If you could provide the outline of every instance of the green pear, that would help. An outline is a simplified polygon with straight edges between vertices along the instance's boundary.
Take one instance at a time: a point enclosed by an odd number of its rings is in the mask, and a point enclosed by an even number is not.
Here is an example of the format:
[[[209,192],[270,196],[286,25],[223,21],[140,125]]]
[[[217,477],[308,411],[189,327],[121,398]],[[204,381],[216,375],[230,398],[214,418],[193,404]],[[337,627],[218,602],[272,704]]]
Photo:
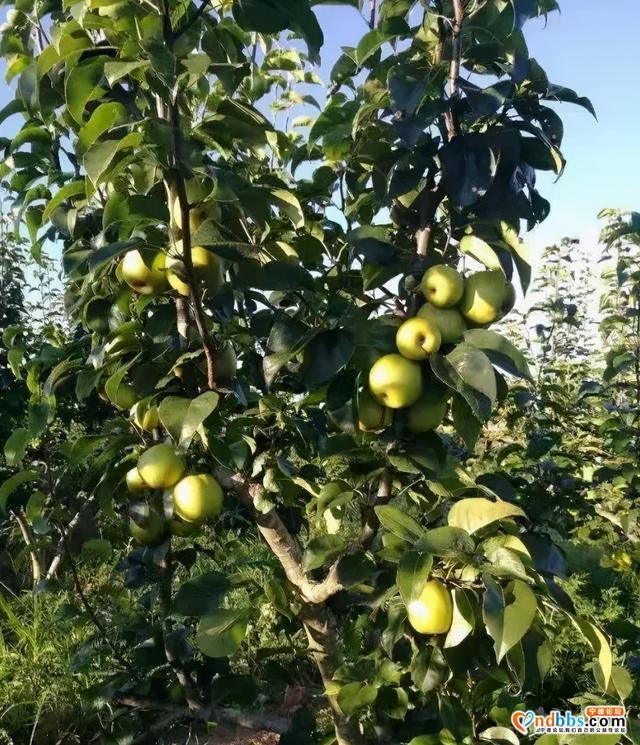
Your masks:
[[[408,407],[417,401],[420,396],[422,388],[422,371],[418,364],[398,354],[389,354],[379,359],[370,370],[369,379],[369,387],[372,394],[380,404],[391,409],[399,409]]]
[[[151,432],[160,425],[159,412],[157,406],[149,405],[149,403],[140,401],[133,408],[132,414],[135,424],[144,431]]]
[[[148,486],[153,489],[167,489],[173,487],[181,478],[185,469],[184,461],[169,444],[162,443],[151,447],[140,456],[137,467],[141,477]]]
[[[123,279],[134,291],[140,294],[158,294],[164,292],[168,287],[166,273],[166,256],[161,252],[156,253],[149,266],[145,262],[140,251],[134,249],[126,253],[120,265]]]
[[[425,393],[414,405],[410,407],[407,413],[407,425],[410,432],[414,434],[419,434],[428,432],[436,429],[442,422],[446,414],[447,408],[447,401],[431,393]]]
[[[507,285],[506,293],[498,316],[498,320],[501,320],[511,312],[515,306],[516,302],[516,291],[514,286],[510,281]]]
[[[460,306],[465,318],[475,324],[483,325],[490,324],[498,320],[501,310],[508,298],[508,283],[504,274],[498,270],[485,270],[472,275],[466,279],[464,294]]]
[[[131,384],[127,383],[120,383],[111,401],[118,409],[125,410],[131,409],[135,404],[137,400],[137,396],[135,390]]]
[[[396,336],[396,344],[399,352],[410,360],[421,361],[426,359],[439,350],[442,340],[440,330],[433,322],[423,318],[416,317],[405,321],[398,330]]]
[[[140,475],[137,468],[135,467],[128,471],[125,478],[127,487],[130,492],[136,494],[145,492],[149,489]]]
[[[131,536],[139,543],[146,545],[151,545],[159,543],[166,533],[167,525],[162,516],[154,510],[146,506],[136,512],[140,513],[131,518],[129,524],[129,531]]]
[[[449,308],[455,305],[461,300],[464,290],[464,277],[451,266],[440,264],[429,268],[424,275],[420,284],[420,289],[428,302],[439,308]]]
[[[463,317],[457,308],[442,309],[427,303],[422,306],[418,312],[417,317],[425,319],[434,324],[439,330],[441,335],[442,343],[454,343],[460,340],[467,328]]]
[[[174,510],[177,516],[186,522],[199,524],[210,518],[215,517],[221,512],[223,503],[223,494],[222,487],[213,476],[207,474],[187,475],[175,485],[172,495]]]
[[[379,432],[391,425],[393,416],[392,410],[381,405],[368,390],[363,390],[358,397],[358,426],[361,431],[368,432]]]

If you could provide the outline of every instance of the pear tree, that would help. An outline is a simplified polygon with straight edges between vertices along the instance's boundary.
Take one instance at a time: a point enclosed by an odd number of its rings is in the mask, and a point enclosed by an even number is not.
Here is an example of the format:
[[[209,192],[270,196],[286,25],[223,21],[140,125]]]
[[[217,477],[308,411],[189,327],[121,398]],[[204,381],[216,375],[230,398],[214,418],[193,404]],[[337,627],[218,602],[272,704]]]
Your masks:
[[[12,202],[16,226],[31,242],[34,256],[51,244],[61,251],[71,332],[16,364],[16,376],[27,381],[34,416],[10,440],[12,473],[0,488],[0,508],[30,506],[26,528],[37,560],[46,562],[41,592],[76,591],[78,611],[93,621],[97,633],[81,660],[106,671],[98,699],[109,702],[109,726],[102,741],[161,733],[169,737],[231,721],[281,734],[281,743],[463,743],[515,741],[508,720],[513,709],[557,705],[543,697],[549,639],[570,627],[583,638],[607,693],[613,662],[606,636],[587,618],[577,617],[554,592],[550,542],[540,541],[522,506],[523,497],[495,475],[472,478],[460,462],[507,393],[510,380],[532,381],[525,356],[494,328],[529,285],[531,269],[521,232],[546,219],[550,205],[536,188],[536,171],[563,172],[562,123],[551,103],[592,104],[550,79],[526,48],[525,23],[558,9],[554,0],[351,0],[335,4],[305,0],[23,0],[12,4],[0,46],[16,96],[0,113],[17,131],[4,144],[0,176]],[[89,515],[104,557],[117,557],[111,591],[128,614],[84,592],[72,538]],[[318,19],[334,12],[367,17],[362,35],[343,49],[322,89],[319,64],[325,33]],[[60,443],[48,464],[28,459],[67,402],[101,409],[86,431]],[[307,689],[302,708],[285,718],[280,705],[287,686]],[[168,698],[178,685],[181,704]]]

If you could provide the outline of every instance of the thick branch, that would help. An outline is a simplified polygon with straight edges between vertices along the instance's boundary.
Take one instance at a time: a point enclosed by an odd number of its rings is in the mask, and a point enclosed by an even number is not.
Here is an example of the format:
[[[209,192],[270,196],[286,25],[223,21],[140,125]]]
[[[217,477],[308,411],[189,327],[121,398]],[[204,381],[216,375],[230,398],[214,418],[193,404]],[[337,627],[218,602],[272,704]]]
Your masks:
[[[233,474],[227,470],[220,468],[215,471],[216,477],[225,488],[233,490],[248,507],[254,515],[259,531],[279,561],[288,580],[296,587],[304,601],[311,604],[321,604],[343,589],[338,577],[337,563],[331,567],[325,579],[321,583],[309,579],[302,567],[302,553],[299,545],[283,523],[276,510],[272,509],[265,514],[255,509],[255,500],[263,487],[259,484],[251,482],[240,474]]]
[[[34,586],[38,584],[41,578],[41,565],[37,553],[35,549],[30,531],[22,515],[15,511],[12,511],[11,515],[19,528],[27,549],[29,553],[32,565],[32,576]]]
[[[237,709],[212,706],[204,706],[194,711],[185,707],[138,696],[122,696],[117,699],[117,703],[134,709],[164,712],[173,717],[168,720],[177,721],[183,719],[190,719],[221,724],[235,725],[257,731],[268,731],[281,735],[289,729],[289,721],[286,717],[273,713],[262,711],[246,711]]]

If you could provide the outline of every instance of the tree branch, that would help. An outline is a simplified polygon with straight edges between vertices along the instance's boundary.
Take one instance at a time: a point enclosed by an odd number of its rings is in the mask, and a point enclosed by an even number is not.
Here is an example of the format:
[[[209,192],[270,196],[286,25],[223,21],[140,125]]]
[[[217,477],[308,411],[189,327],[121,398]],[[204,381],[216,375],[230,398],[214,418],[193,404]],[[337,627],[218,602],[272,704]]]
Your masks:
[[[442,179],[437,186],[434,186],[432,180],[428,179],[427,185],[418,198],[419,202],[419,226],[415,234],[416,242],[416,251],[419,256],[426,256],[428,252],[433,224],[437,210],[446,195]]]
[[[40,581],[42,572],[40,562],[34,546],[31,534],[26,522],[21,514],[16,511],[12,511],[11,515],[19,528],[31,559],[33,585],[36,586]]]
[[[324,580],[320,583],[310,579],[303,570],[301,549],[297,542],[285,526],[275,509],[263,513],[255,509],[255,500],[263,489],[262,485],[251,482],[240,474],[234,474],[226,469],[218,468],[214,474],[224,488],[233,490],[254,515],[259,531],[280,563],[288,580],[295,586],[304,601],[311,604],[321,604],[343,589],[338,577],[337,562],[332,566]]]
[[[95,501],[95,497],[93,495],[86,500],[82,506],[76,513],[67,526],[60,538],[56,547],[56,551],[46,574],[46,579],[51,579],[56,575],[58,568],[64,557],[66,541],[70,538],[72,533],[78,525],[84,513],[92,506]]]
[[[446,116],[448,136],[450,141],[459,133],[459,127],[457,122],[455,109],[459,95],[459,81],[462,49],[460,39],[464,17],[464,13],[463,0],[453,0],[454,12],[454,17],[452,27],[452,56],[449,73],[450,93],[450,109]]]
[[[196,10],[192,16],[185,24],[182,28],[172,34],[172,39],[174,42],[178,39],[192,27],[203,14],[207,8],[210,4],[210,0],[204,0],[201,4]]]

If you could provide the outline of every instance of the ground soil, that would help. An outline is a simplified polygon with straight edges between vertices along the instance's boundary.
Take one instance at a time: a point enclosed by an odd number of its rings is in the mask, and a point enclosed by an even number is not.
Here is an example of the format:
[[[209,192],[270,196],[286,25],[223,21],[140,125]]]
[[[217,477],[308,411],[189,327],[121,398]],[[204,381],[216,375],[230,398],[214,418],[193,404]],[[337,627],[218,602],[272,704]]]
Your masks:
[[[279,737],[273,733],[257,732],[238,727],[233,727],[221,726],[216,729],[216,732],[209,741],[209,745],[278,745]]]

